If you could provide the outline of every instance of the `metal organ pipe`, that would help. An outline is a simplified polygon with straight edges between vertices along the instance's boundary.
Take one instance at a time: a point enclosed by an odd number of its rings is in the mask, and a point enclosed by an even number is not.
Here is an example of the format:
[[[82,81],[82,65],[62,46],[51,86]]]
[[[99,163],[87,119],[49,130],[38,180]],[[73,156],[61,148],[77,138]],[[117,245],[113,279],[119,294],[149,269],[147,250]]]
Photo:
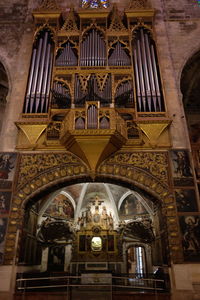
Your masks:
[[[135,68],[136,86],[137,90],[138,106],[140,111],[162,111],[162,105],[161,92],[160,88],[158,71],[156,61],[155,53],[155,49],[148,32],[147,32],[141,27],[137,35],[135,43],[136,45],[133,51]],[[146,105],[146,100],[147,100],[148,108]],[[141,101],[139,100],[141,95]]]
[[[109,61],[109,65],[118,66],[126,66],[130,65],[130,59],[123,48],[120,42],[117,42],[117,43],[114,49],[112,54],[110,56]]]
[[[147,99],[147,103],[149,110],[150,112],[151,110],[151,93],[150,89],[149,76],[147,66],[147,59],[145,46],[144,41],[144,34],[143,29],[140,29],[141,48],[142,56],[142,61],[144,73],[145,87]]]
[[[61,53],[56,59],[56,66],[76,66],[77,64],[77,58],[73,51],[72,46],[71,47],[70,42],[67,42],[64,47],[62,52]],[[81,50],[82,52],[82,47]],[[81,56],[82,58],[82,53]]]
[[[46,32],[41,33],[37,45],[33,50],[31,65],[30,69],[29,78],[25,100],[25,104],[24,113],[42,113],[47,111],[47,103],[45,106],[45,102],[48,103],[48,97],[50,88],[51,78],[51,74],[53,59],[53,52],[51,55],[52,45],[50,39],[50,35],[48,31],[44,31]]]
[[[154,79],[153,69],[152,65],[152,61],[150,53],[150,45],[149,47],[150,43],[149,38],[147,33],[144,34],[145,40],[145,44],[147,55],[147,59],[149,74],[151,90],[152,97],[153,101],[154,109],[156,112],[156,95]]]
[[[145,89],[144,82],[143,71],[142,64],[141,53],[140,42],[141,41],[137,40],[137,52],[138,62],[139,70],[140,84],[141,90],[142,102],[144,110],[145,112],[146,110],[146,100]]]
[[[44,39],[40,38],[39,43],[38,50],[37,52],[35,66],[34,71],[33,82],[31,90],[31,96],[30,107],[29,112],[32,113],[36,111],[33,111],[33,108],[35,100],[36,86],[38,78],[39,64],[41,56],[41,52],[43,40]]]
[[[147,61],[148,65],[149,73],[151,89],[152,96],[156,96],[155,91],[156,93],[155,88],[154,80],[153,71],[152,62],[151,57],[149,45],[149,38],[147,33],[144,34],[145,40],[145,44],[147,55]]]
[[[152,61],[154,74],[155,82],[156,92],[158,99],[159,108],[160,112],[162,110],[161,107],[161,96],[159,84],[157,70],[155,56],[154,50],[154,46],[152,44],[151,46],[151,51]]]
[[[25,113],[29,112],[28,111],[28,108],[30,100],[31,87],[33,82],[33,78],[35,63],[36,56],[37,52],[37,48],[33,49],[33,51],[31,63],[30,73],[29,78],[27,91],[26,95],[25,106]]]
[[[46,100],[46,95],[47,85],[48,73],[49,63],[51,48],[51,44],[49,43],[47,47],[47,52],[45,66],[44,75],[42,89],[42,96],[41,111],[43,110],[44,104]]]
[[[42,51],[40,63],[39,72],[38,80],[37,85],[36,103],[35,110],[36,114],[38,111],[39,105],[41,105],[41,100],[42,102],[41,95],[42,81],[44,74],[44,67],[46,55],[47,48],[48,32],[45,32],[45,35],[42,46]]]
[[[46,93],[46,102],[45,111],[46,113],[48,109],[49,95],[51,82],[51,78],[53,63],[53,53],[52,48],[51,46],[51,51],[49,64],[48,75],[48,79]]]
[[[82,42],[81,47],[81,55],[80,62],[82,66],[104,66],[106,61],[106,49],[105,44],[102,38],[98,32],[94,29],[91,30],[84,41]]]
[[[137,60],[138,59],[136,50],[134,47],[133,59],[134,57],[134,64],[135,70],[136,82],[137,98],[138,101],[139,111],[141,111],[141,99],[142,101],[141,96],[140,83],[139,76],[139,72]]]
[[[97,65],[97,61],[96,63],[97,58],[95,54],[95,49],[96,35],[96,30],[95,32],[93,28],[92,35],[92,66],[93,66]]]

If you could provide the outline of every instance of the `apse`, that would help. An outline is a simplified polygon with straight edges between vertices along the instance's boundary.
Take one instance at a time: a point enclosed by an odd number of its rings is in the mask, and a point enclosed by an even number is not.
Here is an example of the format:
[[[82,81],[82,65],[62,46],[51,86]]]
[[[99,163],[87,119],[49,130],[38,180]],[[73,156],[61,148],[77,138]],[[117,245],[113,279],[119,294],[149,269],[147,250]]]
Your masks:
[[[55,191],[49,195],[39,199],[34,205],[27,205],[26,216],[24,221],[23,244],[24,245],[21,249],[21,263],[25,264],[31,264],[33,268],[37,265],[40,271],[60,271],[74,273],[90,270],[111,270],[114,272],[131,272],[144,274],[146,271],[151,272],[154,264],[160,262],[162,258],[157,250],[161,248],[163,242],[160,236],[159,230],[162,222],[158,203],[153,201],[147,195],[131,189],[119,185],[107,183],[95,183],[87,182],[67,186]]]

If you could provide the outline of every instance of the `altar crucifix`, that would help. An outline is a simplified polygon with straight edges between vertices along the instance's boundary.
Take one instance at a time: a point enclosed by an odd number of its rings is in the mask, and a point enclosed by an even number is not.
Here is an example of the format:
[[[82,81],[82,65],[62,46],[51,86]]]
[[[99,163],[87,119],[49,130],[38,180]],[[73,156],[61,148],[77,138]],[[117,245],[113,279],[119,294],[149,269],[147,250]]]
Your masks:
[[[95,207],[95,212],[93,216],[93,219],[94,223],[99,223],[101,218],[99,212],[99,206],[105,201],[98,199],[100,198],[96,195],[94,200],[91,200],[91,202]]]
[[[95,207],[95,211],[100,209],[99,208],[99,207],[104,201],[99,198],[97,194],[94,199],[90,201]]]

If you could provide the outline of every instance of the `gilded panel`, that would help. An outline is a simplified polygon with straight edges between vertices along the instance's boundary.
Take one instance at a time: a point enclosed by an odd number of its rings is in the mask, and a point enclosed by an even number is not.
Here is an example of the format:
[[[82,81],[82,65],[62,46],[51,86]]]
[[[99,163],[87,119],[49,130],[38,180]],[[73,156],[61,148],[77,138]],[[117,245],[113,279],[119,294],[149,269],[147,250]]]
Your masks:
[[[113,155],[102,164],[106,164],[110,165],[111,164],[126,165],[130,165],[130,167],[135,167],[139,168],[148,172],[152,175],[156,177],[162,182],[166,184],[168,183],[168,168],[167,153],[163,152],[136,152],[132,153],[126,152],[127,153],[122,152],[118,152],[118,153]]]
[[[28,182],[35,177],[40,175],[45,172],[49,171],[49,169],[55,169],[59,166],[63,166],[69,164],[69,167],[67,171],[69,176],[76,172],[76,167],[72,172],[72,165],[84,165],[75,155],[68,153],[52,153],[54,154],[46,153],[42,154],[24,154],[21,156],[19,169],[18,186],[24,185],[27,181]],[[55,171],[54,173],[51,172],[41,178],[41,180],[36,180],[34,184],[26,187],[27,189],[25,193],[29,194],[29,189],[35,190],[35,188],[41,186],[50,181],[52,176],[52,180],[61,175]],[[67,175],[65,167],[64,170],[60,170],[62,176]]]

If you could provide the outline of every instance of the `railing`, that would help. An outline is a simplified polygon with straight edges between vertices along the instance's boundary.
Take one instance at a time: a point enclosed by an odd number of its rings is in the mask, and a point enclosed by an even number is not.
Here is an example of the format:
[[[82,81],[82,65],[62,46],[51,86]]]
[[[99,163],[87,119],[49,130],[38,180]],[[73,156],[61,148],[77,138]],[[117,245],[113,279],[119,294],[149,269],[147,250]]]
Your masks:
[[[93,274],[93,276],[88,273],[86,277],[80,276],[67,275],[65,276],[54,276],[40,277],[22,278],[26,274],[18,274],[16,282],[16,291],[20,292],[24,295],[28,292],[39,291],[37,292],[48,291],[54,291],[58,290],[66,293],[67,297],[66,299],[73,299],[72,295],[77,292],[79,293],[93,291],[94,293],[98,292],[98,287],[101,292],[107,293],[106,299],[113,299],[113,294],[119,292],[148,292],[152,293],[156,295],[161,292],[168,292],[168,280],[166,279],[142,278],[138,278],[136,273],[131,276],[127,275],[120,276],[116,276],[106,273],[111,276],[106,276],[98,277],[98,274]]]

